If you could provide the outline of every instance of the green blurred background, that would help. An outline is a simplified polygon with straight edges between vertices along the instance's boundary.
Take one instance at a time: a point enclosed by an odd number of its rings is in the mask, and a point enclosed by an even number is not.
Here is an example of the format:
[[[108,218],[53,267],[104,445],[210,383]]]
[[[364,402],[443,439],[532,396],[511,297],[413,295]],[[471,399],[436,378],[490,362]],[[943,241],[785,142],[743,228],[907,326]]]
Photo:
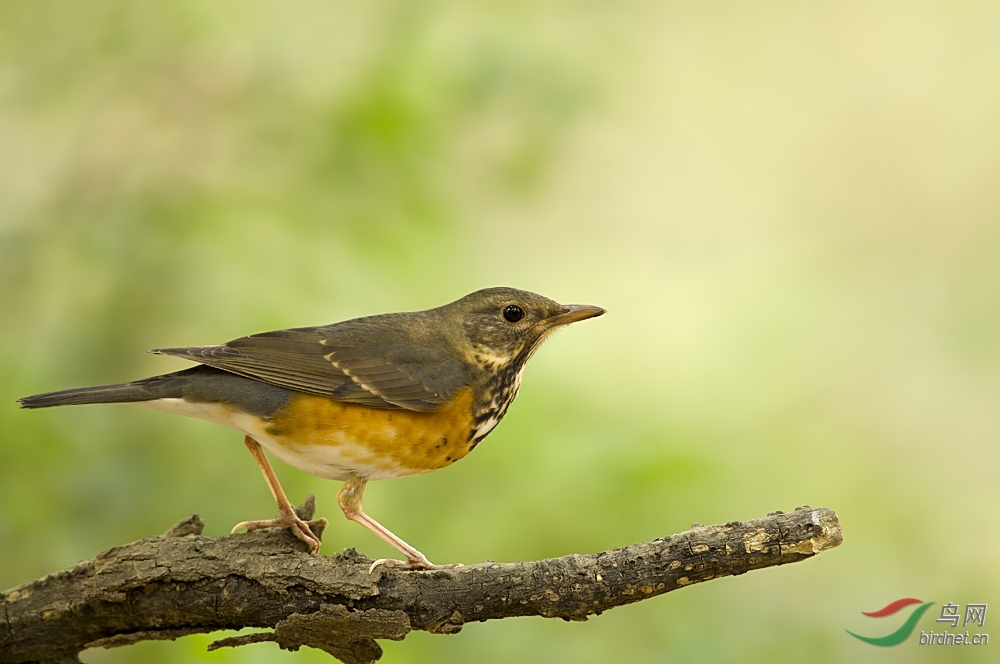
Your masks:
[[[704,584],[607,613],[582,625],[531,618],[468,625],[458,637],[414,633],[401,643],[385,642],[386,661],[773,662],[984,662],[1000,644],[1000,614],[988,613],[985,628],[999,642],[985,648],[872,647],[847,636],[844,628],[876,636],[892,630],[860,615],[901,597],[960,603],[1000,601],[1000,405],[1000,4],[993,2],[507,2],[91,2],[0,3],[0,505],[0,589],[67,567],[113,545],[159,533],[191,511],[203,515],[209,536],[274,512],[273,501],[238,433],[206,423],[118,405],[21,412],[13,400],[35,392],[135,378],[182,368],[184,362],[142,354],[151,347],[210,344],[258,331],[436,306],[488,285],[509,285],[608,308],[609,316],[561,332],[539,352],[504,423],[467,460],[437,473],[371,485],[365,508],[436,561],[509,561],[594,551],[805,504],[835,508],[842,520],[846,543],[816,560]],[[272,643],[206,654],[207,635],[84,654],[85,662],[328,662],[319,651],[281,652]],[[352,546],[378,558],[394,552],[361,528],[337,517],[336,484],[278,465],[277,471],[294,501],[316,491],[321,512],[332,518],[325,553]]]

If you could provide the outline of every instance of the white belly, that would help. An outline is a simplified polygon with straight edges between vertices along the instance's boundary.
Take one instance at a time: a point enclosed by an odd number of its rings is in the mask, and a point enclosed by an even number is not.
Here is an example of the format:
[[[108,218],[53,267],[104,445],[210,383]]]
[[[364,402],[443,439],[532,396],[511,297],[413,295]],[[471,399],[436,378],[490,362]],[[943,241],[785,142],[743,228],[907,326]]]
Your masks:
[[[134,403],[145,408],[193,417],[229,427],[251,437],[277,458],[289,465],[304,472],[327,479],[344,480],[352,473],[371,479],[386,479],[400,476],[399,472],[386,466],[385,462],[366,464],[361,450],[348,445],[324,446],[303,446],[281,441],[268,433],[257,418],[251,415],[234,411],[222,404],[191,402],[178,398],[168,398]]]

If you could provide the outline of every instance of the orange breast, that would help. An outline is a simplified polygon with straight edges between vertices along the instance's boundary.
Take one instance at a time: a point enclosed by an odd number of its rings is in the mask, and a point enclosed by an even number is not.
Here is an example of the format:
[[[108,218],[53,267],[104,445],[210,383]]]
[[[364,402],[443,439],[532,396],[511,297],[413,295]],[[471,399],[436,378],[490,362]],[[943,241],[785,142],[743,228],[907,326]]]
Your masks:
[[[288,406],[277,413],[266,429],[271,441],[282,447],[274,452],[292,465],[317,475],[340,480],[347,471],[373,480],[417,474],[448,466],[464,456],[471,450],[470,432],[472,421],[472,393],[470,388],[463,388],[454,394],[449,403],[430,413],[396,409],[378,409],[335,401],[326,397],[303,394],[293,397]]]

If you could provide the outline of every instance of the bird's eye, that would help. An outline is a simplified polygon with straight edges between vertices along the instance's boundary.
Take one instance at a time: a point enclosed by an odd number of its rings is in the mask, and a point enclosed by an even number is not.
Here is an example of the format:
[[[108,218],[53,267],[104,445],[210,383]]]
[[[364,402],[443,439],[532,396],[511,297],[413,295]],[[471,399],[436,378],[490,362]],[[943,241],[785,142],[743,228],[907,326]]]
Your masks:
[[[522,319],[524,315],[523,311],[519,306],[511,304],[504,308],[502,314],[505,320],[511,323],[515,323]]]

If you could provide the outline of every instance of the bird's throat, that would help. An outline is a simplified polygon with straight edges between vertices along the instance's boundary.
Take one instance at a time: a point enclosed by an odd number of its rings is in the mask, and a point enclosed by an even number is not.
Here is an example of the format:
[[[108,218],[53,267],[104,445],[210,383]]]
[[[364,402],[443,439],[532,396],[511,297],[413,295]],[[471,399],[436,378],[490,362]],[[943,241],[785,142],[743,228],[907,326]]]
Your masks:
[[[473,420],[470,432],[470,438],[473,448],[492,431],[505,415],[511,403],[517,395],[527,357],[519,361],[516,359],[493,374],[488,378],[482,396],[473,407]]]

